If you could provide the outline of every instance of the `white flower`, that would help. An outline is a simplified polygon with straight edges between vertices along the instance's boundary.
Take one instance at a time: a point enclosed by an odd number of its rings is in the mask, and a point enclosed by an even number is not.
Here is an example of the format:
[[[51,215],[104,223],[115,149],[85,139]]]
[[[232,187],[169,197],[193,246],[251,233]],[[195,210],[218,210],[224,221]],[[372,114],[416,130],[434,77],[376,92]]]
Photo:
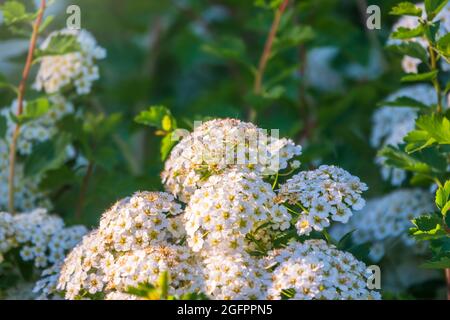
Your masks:
[[[264,299],[267,286],[270,276],[264,268],[262,261],[255,258],[244,252],[236,252],[224,255],[219,252],[207,256],[203,261],[203,270],[204,284],[203,291],[212,299],[230,300],[255,299]]]
[[[188,237],[188,243],[196,252],[203,248],[207,250],[221,248],[225,250],[235,250],[244,247],[252,246],[252,238],[256,235],[256,231],[263,225],[268,225],[266,235],[259,234],[265,244],[270,246],[270,230],[289,227],[290,216],[285,208],[273,203],[275,195],[270,185],[264,182],[260,176],[253,172],[242,172],[235,170],[231,170],[223,174],[213,176],[199,189],[192,196],[185,213],[186,229]]]
[[[105,239],[105,244],[110,246],[118,251],[126,251],[145,248],[152,244],[157,244],[166,241],[171,234],[167,230],[169,223],[169,217],[177,215],[181,212],[180,205],[174,202],[174,197],[166,193],[158,192],[139,192],[130,197],[117,202],[112,208],[103,214],[100,222],[99,235]],[[182,236],[182,233],[177,234]]]
[[[273,174],[288,167],[288,161],[301,153],[301,147],[294,144],[290,139],[279,139],[268,135],[268,133],[252,124],[233,119],[220,119],[206,122],[197,128],[190,134],[182,139],[174,148],[165,164],[165,169],[162,174],[162,179],[166,189],[182,201],[187,203],[191,195],[207,181],[209,176],[221,173],[228,169],[234,168],[251,170],[261,175]]]
[[[296,225],[299,235],[308,235],[313,229],[318,231],[322,230],[330,225],[330,219],[336,221],[346,222],[352,214],[351,209],[355,210],[359,210],[364,206],[365,202],[361,195],[363,191],[367,190],[367,186],[363,183],[357,177],[353,176],[343,169],[332,166],[321,166],[317,170],[301,172],[290,179],[285,183],[280,186],[277,202],[287,203],[298,206],[302,211]]]
[[[408,237],[403,237],[411,226],[411,220],[422,214],[434,211],[433,196],[426,191],[419,189],[407,189],[395,191],[383,197],[373,199],[368,201],[366,206],[361,213],[352,217],[347,225],[339,225],[333,228],[332,233],[339,238],[351,230],[356,230],[353,234],[354,241],[358,244],[368,242],[374,243],[371,252],[371,258],[375,261],[379,261],[384,255],[387,250],[395,243],[400,243],[416,252],[417,244]]]
[[[403,70],[407,73],[411,73],[416,74],[418,73],[418,67],[421,63],[422,61],[419,59],[408,56],[405,56],[402,61],[402,66]]]
[[[73,248],[76,243],[80,241],[82,237],[87,231],[85,227],[79,226],[66,228],[63,221],[60,217],[49,215],[46,209],[36,209],[31,212],[17,214],[12,216],[8,213],[0,213],[0,243],[0,255],[7,252],[13,248],[18,248],[20,256],[24,261],[33,261],[34,266],[38,268],[43,268],[58,261],[63,258],[64,253]]]
[[[268,267],[273,268],[271,282],[268,289],[268,299],[281,299],[285,297],[292,299],[308,300],[315,299],[327,299],[331,300],[354,299],[360,300],[373,299],[380,299],[380,293],[367,289],[367,281],[366,266],[361,262],[355,259],[351,254],[337,250],[334,246],[328,244],[322,240],[308,240],[303,243],[292,242],[285,249],[278,249],[271,252],[265,262]]]
[[[43,90],[49,94],[60,92],[68,86],[74,86],[78,95],[90,93],[93,82],[99,79],[99,70],[96,61],[106,58],[106,51],[97,45],[95,38],[87,30],[78,30],[64,29],[62,30],[53,32],[48,37],[41,45],[41,50],[47,49],[54,37],[63,35],[75,37],[77,45],[79,46],[79,51],[69,53],[61,55],[54,55],[44,56],[41,61],[41,65],[36,80],[35,87],[38,91]]]

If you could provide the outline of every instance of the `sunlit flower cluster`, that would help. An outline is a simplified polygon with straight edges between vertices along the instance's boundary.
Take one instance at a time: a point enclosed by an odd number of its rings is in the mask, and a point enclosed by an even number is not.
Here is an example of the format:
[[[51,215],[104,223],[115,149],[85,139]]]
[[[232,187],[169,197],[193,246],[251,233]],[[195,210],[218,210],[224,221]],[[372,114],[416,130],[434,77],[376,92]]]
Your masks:
[[[261,238],[257,231],[264,225],[268,226],[265,230],[275,229],[284,230],[289,228],[291,217],[284,206],[279,206],[274,203],[275,194],[269,184],[264,182],[260,176],[253,172],[231,170],[226,173],[211,177],[206,184],[195,192],[187,206],[185,215],[188,243],[194,251],[198,252],[202,249],[211,250],[232,250],[248,248],[250,240],[255,240],[262,246],[270,245],[270,232]]]
[[[418,110],[414,108],[398,106],[399,107],[383,106],[375,111],[372,121],[373,125],[371,137],[371,144],[374,148],[378,148],[389,145],[396,146],[402,142],[407,133],[414,129]],[[426,85],[416,85],[403,88],[388,97],[385,101],[392,102],[402,97],[410,98],[418,101],[426,105],[432,105],[437,103],[437,98],[433,87]],[[405,171],[397,168],[391,168],[384,166],[382,168],[382,175],[385,180],[390,180],[393,185],[400,185],[406,177]],[[377,156],[376,162],[382,165],[385,159]]]
[[[106,50],[98,46],[94,37],[87,30],[81,30],[63,29],[63,30],[52,32],[42,44],[40,49],[45,51],[56,37],[75,37],[74,45],[76,50],[62,55],[52,55],[44,56],[41,61],[41,65],[36,80],[35,87],[38,91],[42,90],[50,94],[59,92],[69,86],[73,86],[79,95],[86,94],[90,92],[94,81],[99,79],[99,69],[95,62],[106,57]]]
[[[363,183],[357,177],[353,176],[343,169],[333,166],[326,166],[324,165],[313,171],[304,171],[297,174],[290,179],[284,184],[281,185],[277,199],[278,202],[286,202],[291,205],[295,205],[302,210],[298,218],[296,226],[299,235],[307,235],[313,230],[320,231],[329,226],[331,220],[346,223],[352,215],[352,210],[359,210],[364,207],[365,202],[361,195],[363,191],[367,190],[367,186]]]
[[[450,4],[449,2],[435,18],[433,21],[440,21],[439,28],[437,32],[437,37],[438,39],[443,36],[450,32]],[[419,17],[406,15],[401,17],[397,23],[393,27],[393,32],[400,28],[415,29],[419,26]],[[422,60],[409,56],[405,56],[402,62],[402,66],[403,70],[407,73],[418,73],[418,67]],[[428,46],[428,40],[424,37],[416,37],[411,39],[405,40],[390,39],[388,44],[398,44],[404,41],[412,41],[420,44],[425,50]],[[425,19],[426,15],[425,5],[422,3],[415,5],[422,10],[422,18]],[[446,61],[442,61],[442,67],[446,70],[450,70],[450,65]]]
[[[249,129],[254,135],[260,131],[253,125],[236,120],[228,119],[208,122],[183,139],[178,147],[173,150],[164,174],[166,186],[174,195],[162,192],[140,192],[118,202],[103,214],[98,229],[91,232],[67,257],[60,270],[55,290],[54,270],[49,270],[37,287],[46,295],[62,294],[66,299],[138,299],[129,293],[129,288],[145,283],[155,284],[163,272],[169,271],[169,295],[178,296],[191,293],[202,293],[212,299],[249,299],[280,298],[285,287],[285,272],[292,264],[295,271],[298,265],[313,274],[295,274],[303,280],[293,286],[307,298],[360,299],[378,298],[367,290],[364,276],[365,266],[350,255],[329,247],[323,242],[308,242],[276,251],[266,256],[276,246],[277,240],[291,232],[291,223],[298,218],[290,213],[287,204],[300,203],[306,208],[304,213],[328,219],[345,222],[351,214],[351,209],[358,210],[365,204],[360,195],[367,187],[359,179],[336,167],[323,166],[314,171],[300,173],[283,185],[278,195],[274,190],[276,182],[272,185],[265,181],[264,164],[231,164],[203,157],[197,152],[227,151],[220,143],[226,140],[236,145],[240,128]],[[290,141],[278,138],[271,141],[267,154],[282,159],[280,168],[298,169],[300,164],[295,158],[302,150]],[[289,250],[293,256],[292,260],[281,261]],[[186,201],[184,211],[174,196]],[[310,224],[318,222],[314,217]],[[244,152],[246,160],[250,155]]]
[[[266,131],[258,128],[252,124],[233,119],[220,119],[206,122],[197,128],[190,134],[182,139],[174,148],[165,164],[165,169],[162,174],[163,183],[168,191],[184,202],[188,202],[191,195],[206,182],[209,176],[219,174],[230,168],[248,169],[260,174],[275,173],[288,167],[290,159],[301,154],[301,147],[296,145],[290,140],[273,136]]]
[[[415,242],[413,238],[408,236],[407,232],[411,225],[411,220],[425,213],[434,212],[434,206],[433,196],[429,192],[419,189],[406,189],[395,191],[383,197],[370,200],[360,214],[356,215],[345,225],[340,225],[336,226],[335,235],[340,236],[352,230],[355,230],[352,235],[355,242],[359,244],[367,242],[373,243],[371,254],[372,259],[376,261],[381,259],[390,246],[401,243],[403,246],[420,251],[420,246]]]
[[[65,298],[69,299],[82,298],[103,298],[113,292],[122,292],[132,285],[136,285],[142,282],[154,282],[163,271],[169,270],[172,278],[171,285],[175,294],[195,291],[198,286],[197,277],[195,277],[195,261],[191,256],[188,248],[170,244],[180,239],[183,234],[177,215],[181,212],[180,205],[174,202],[173,196],[160,192],[140,192],[118,202],[102,216],[99,228],[90,233],[67,257],[61,270],[57,288],[65,293]],[[172,219],[177,219],[174,224]]]
[[[254,258],[245,252],[235,252],[225,255],[211,254],[206,257],[203,261],[204,292],[214,299],[226,300],[245,299],[264,299],[267,291],[267,286],[270,279],[269,273],[264,269],[264,265],[262,260]]]
[[[31,121],[25,123],[21,125],[20,132],[17,142],[17,151],[22,155],[28,155],[32,153],[34,145],[51,139],[57,132],[56,123],[64,116],[74,112],[74,108],[72,104],[59,95],[54,95],[49,97],[49,102],[50,104],[49,111],[40,117]],[[7,141],[9,141],[12,136],[15,129],[15,123],[11,117],[11,113],[16,115],[18,106],[17,99],[12,103],[11,107],[3,109],[0,113],[7,121],[7,129],[6,133]],[[24,108],[27,109],[27,103],[24,101]]]
[[[5,235],[5,243],[1,248],[1,252],[5,253],[12,248],[19,248],[20,258],[24,261],[29,261],[39,268],[44,268],[61,260],[67,251],[75,246],[86,232],[86,228],[83,226],[65,227],[63,220],[60,217],[49,215],[46,209],[36,209],[30,212],[13,215],[5,212],[0,213],[2,223],[0,233]]]
[[[111,209],[104,213],[100,221],[99,234],[104,240],[107,246],[116,251],[127,251],[147,248],[150,245],[157,244],[169,237],[169,230],[170,218],[180,213],[181,209],[180,205],[174,202],[173,196],[166,193],[145,192],[141,192],[117,202]]]
[[[156,283],[161,274],[166,271],[170,273],[170,287],[169,295],[181,295],[190,292],[196,292],[200,290],[201,284],[199,274],[198,276],[199,269],[197,265],[197,259],[192,255],[187,247],[174,245],[151,246],[144,250],[139,250],[131,251],[119,257],[116,261],[110,268],[106,268],[106,278],[108,282],[106,290],[113,289],[123,293],[129,286],[136,286],[141,283]]]
[[[273,268],[272,275],[272,281],[268,290],[268,299],[281,299],[285,297],[302,300],[321,299],[333,300],[342,299],[380,299],[379,293],[368,289],[367,284],[368,274],[365,264],[357,260],[352,254],[338,250],[333,246],[322,240],[308,240],[303,243],[293,242],[285,248],[275,250],[269,254],[266,262],[268,266]]]

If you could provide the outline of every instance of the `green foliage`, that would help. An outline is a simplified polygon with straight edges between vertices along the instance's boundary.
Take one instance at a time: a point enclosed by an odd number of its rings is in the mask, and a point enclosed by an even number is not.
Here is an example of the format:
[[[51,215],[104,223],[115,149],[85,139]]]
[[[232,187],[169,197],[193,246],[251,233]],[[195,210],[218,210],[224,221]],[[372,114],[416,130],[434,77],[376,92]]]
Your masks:
[[[187,293],[180,296],[169,295],[170,276],[169,276],[169,272],[165,271],[160,274],[157,283],[153,284],[147,283],[142,283],[135,287],[130,287],[127,289],[127,293],[131,294],[144,299],[145,300],[205,300],[207,299],[205,295],[201,293]]]
[[[42,50],[37,49],[35,52],[35,57],[37,58],[45,56],[59,55],[63,55],[69,53],[76,52],[80,50],[80,46],[75,36],[71,35],[54,35],[51,39],[46,49]]]
[[[414,3],[408,2],[402,2],[395,6],[393,7],[390,12],[391,15],[395,15],[399,16],[406,15],[421,17],[422,15],[422,10],[415,5]]]
[[[413,74],[409,74],[401,78],[401,81],[406,82],[415,82],[430,81],[435,80],[438,74],[438,72],[439,71],[436,70],[432,71],[424,73]]]
[[[177,141],[174,137],[173,133],[177,128],[177,124],[176,120],[172,115],[170,111],[167,107],[163,106],[152,106],[146,111],[142,111],[139,115],[135,117],[135,122],[149,126],[158,129],[155,134],[163,136],[161,143],[160,149],[161,155],[161,160],[164,161]]]
[[[425,31],[424,27],[421,25],[417,26],[419,27],[414,28],[410,28],[400,27],[390,35],[392,39],[403,40],[407,40],[418,37],[424,35]]]
[[[444,7],[448,2],[448,0],[425,0],[425,7],[428,17],[429,20],[433,20],[436,16]]]
[[[416,122],[416,127],[417,129],[409,133],[405,138],[405,142],[407,142],[406,151],[412,153],[437,144],[442,145],[446,145],[450,144],[450,121],[445,116],[433,114],[431,115],[424,115],[420,117]]]
[[[438,188],[435,199],[436,205],[441,211],[442,214],[445,218],[450,208],[450,180],[446,181],[445,185]],[[450,226],[450,224],[446,224]]]
[[[6,1],[2,6],[1,4],[0,9],[3,14],[4,22],[6,25],[10,26],[14,24],[23,23],[29,23],[33,21],[35,17],[35,14],[31,14],[26,12],[26,8],[24,4],[18,1]]]
[[[412,57],[417,58],[424,62],[428,61],[428,54],[426,51],[419,43],[415,42],[405,42],[396,45],[392,45],[387,47],[390,51],[395,52],[401,55],[406,55]]]
[[[24,107],[24,111],[21,115],[17,116],[13,113],[9,114],[15,123],[22,125],[28,122],[33,121],[41,117],[47,113],[50,109],[50,102],[45,96],[44,98],[40,98],[27,102]]]

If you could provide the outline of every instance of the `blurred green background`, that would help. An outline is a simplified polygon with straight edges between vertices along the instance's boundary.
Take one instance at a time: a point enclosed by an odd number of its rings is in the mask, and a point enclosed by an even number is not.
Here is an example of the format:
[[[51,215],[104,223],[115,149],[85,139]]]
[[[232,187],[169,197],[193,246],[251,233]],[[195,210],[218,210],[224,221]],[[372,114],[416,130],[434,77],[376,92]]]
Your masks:
[[[389,186],[381,180],[378,167],[374,163],[375,152],[368,143],[371,129],[371,115],[381,100],[400,86],[400,58],[385,51],[384,46],[395,18],[386,14],[397,1],[333,0],[292,0],[282,19],[274,48],[275,52],[264,74],[264,92],[259,97],[253,94],[254,75],[251,70],[258,65],[275,11],[264,5],[265,1],[214,0],[209,1],[179,0],[162,1],[76,0],[69,3],[80,6],[82,28],[92,32],[99,44],[107,49],[108,58],[100,62],[101,76],[91,97],[77,100],[77,107],[92,113],[120,114],[121,118],[114,127],[114,135],[106,134],[102,141],[102,149],[93,151],[98,154],[80,219],[74,219],[85,167],[74,177],[63,168],[48,173],[43,186],[52,186],[51,195],[55,206],[54,211],[64,216],[68,221],[96,225],[100,214],[118,199],[139,190],[157,190],[162,188],[159,177],[163,164],[160,155],[160,137],[154,135],[154,130],[135,123],[134,116],[151,105],[164,105],[169,108],[181,127],[190,128],[194,120],[222,117],[232,117],[248,120],[251,107],[256,109],[256,122],[261,128],[280,129],[280,135],[292,138],[304,147],[303,168],[313,167],[319,164],[336,164],[358,176],[370,186],[367,198],[389,191]],[[365,26],[367,17],[364,9],[371,4],[380,5],[382,30],[368,30]],[[56,1],[54,10],[56,18],[49,29],[54,30],[66,27],[65,1]],[[19,55],[9,60],[11,80],[18,83],[24,55]],[[11,102],[11,96],[2,93],[0,101],[5,107]],[[19,47],[3,46],[4,53]],[[3,41],[12,36],[2,32],[0,36]]]

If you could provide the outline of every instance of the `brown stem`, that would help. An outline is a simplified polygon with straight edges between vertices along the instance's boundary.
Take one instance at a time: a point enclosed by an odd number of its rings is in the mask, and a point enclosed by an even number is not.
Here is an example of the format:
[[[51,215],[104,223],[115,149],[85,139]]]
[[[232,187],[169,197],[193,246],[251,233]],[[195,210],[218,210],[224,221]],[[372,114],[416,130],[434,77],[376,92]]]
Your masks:
[[[77,208],[75,214],[76,219],[79,220],[81,219],[82,213],[84,206],[87,192],[90,180],[93,173],[94,165],[92,161],[90,161],[88,165],[86,173],[83,179],[80,191]]]
[[[447,288],[447,300],[450,300],[450,268],[446,268],[448,269],[445,269],[446,276]]]
[[[290,0],[284,0],[283,2],[277,10],[269,33],[265,43],[264,50],[260,58],[258,68],[255,77],[253,91],[255,95],[259,95],[261,93],[263,76],[268,62],[270,60],[273,43],[280,24],[281,18]],[[254,121],[256,117],[256,111],[252,108],[249,115],[250,121]]]
[[[33,29],[28,52],[24,69],[22,74],[22,78],[18,90],[18,107],[16,115],[19,116],[23,113],[23,107],[26,85],[32,64],[34,51],[43,15],[46,5],[46,0],[41,0],[39,11],[35,21],[33,25]],[[8,203],[9,211],[13,214],[15,213],[14,192],[15,187],[14,183],[16,154],[17,140],[20,133],[20,124],[17,123],[14,130],[9,151],[9,159],[8,196]]]

